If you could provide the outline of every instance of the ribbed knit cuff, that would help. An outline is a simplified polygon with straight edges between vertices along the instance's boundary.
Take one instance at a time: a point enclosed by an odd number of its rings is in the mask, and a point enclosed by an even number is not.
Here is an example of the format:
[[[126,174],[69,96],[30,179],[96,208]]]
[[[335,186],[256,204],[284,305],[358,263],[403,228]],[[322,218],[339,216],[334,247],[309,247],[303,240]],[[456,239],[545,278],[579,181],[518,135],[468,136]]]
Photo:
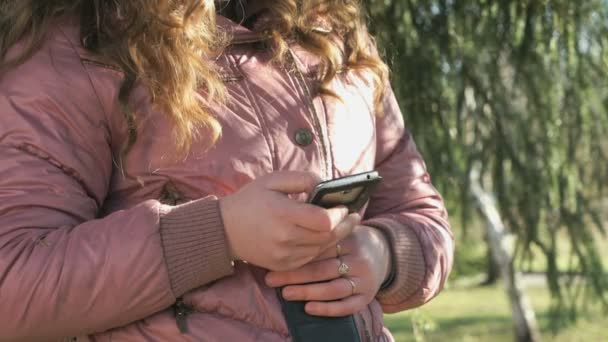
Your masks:
[[[231,260],[218,201],[217,197],[208,197],[177,206],[162,206],[160,216],[160,231],[172,289],[176,298],[191,290],[233,273],[233,264]]]
[[[376,297],[385,310],[390,311],[390,307],[397,306],[406,301],[418,291],[424,279],[426,268],[424,257],[420,243],[413,230],[390,218],[381,217],[383,218],[373,218],[362,223],[363,225],[376,228],[382,231],[386,236],[391,248],[394,277],[390,284],[385,284]]]

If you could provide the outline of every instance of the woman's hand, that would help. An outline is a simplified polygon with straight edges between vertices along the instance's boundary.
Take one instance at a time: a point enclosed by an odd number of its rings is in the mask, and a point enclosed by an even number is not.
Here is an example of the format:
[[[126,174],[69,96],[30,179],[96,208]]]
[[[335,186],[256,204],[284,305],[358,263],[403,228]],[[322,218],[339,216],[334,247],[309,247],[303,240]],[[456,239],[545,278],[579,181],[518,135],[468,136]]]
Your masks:
[[[386,278],[390,269],[390,251],[388,243],[382,232],[374,228],[363,226],[357,226],[351,235],[339,243],[341,248],[341,255],[338,259],[336,244],[316,260],[294,271],[280,272],[270,272],[265,279],[268,286],[275,287],[286,286],[283,290],[283,297],[287,300],[308,302],[305,306],[306,312],[311,315],[336,317],[349,315],[360,311],[374,299],[380,287]],[[348,273],[343,276],[338,275],[341,261],[350,267]]]
[[[255,180],[237,192],[220,200],[220,206],[228,242],[234,259],[247,261],[248,263],[274,271],[283,271],[296,269],[315,259],[325,250],[350,234],[360,219],[358,214],[348,215],[348,210],[344,207],[326,209],[289,198],[289,194],[309,193],[321,180],[312,173],[302,172],[276,172]]]

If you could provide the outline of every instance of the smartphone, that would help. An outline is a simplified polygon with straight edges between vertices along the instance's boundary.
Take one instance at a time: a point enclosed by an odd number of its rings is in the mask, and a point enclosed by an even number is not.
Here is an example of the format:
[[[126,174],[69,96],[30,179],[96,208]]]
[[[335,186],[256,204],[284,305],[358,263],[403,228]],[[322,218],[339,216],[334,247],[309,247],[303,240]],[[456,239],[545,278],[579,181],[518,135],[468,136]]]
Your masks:
[[[346,206],[351,213],[359,211],[367,202],[371,194],[382,180],[382,178],[377,171],[370,171],[323,182],[317,185],[309,196],[308,202],[326,208],[330,208],[342,205]]]
[[[354,316],[338,317],[320,317],[308,315],[304,310],[306,302],[298,301],[285,301],[281,294],[281,289],[277,289],[278,295],[286,321],[294,342],[360,342],[359,334]],[[359,211],[367,202],[370,196],[382,179],[376,171],[372,171],[327,181],[318,184],[309,196],[308,202],[326,208],[330,208],[340,205],[346,205],[351,213]]]
[[[303,310],[306,302],[296,301],[285,301],[280,294],[280,290],[277,290],[282,307],[282,310],[293,342],[361,342],[354,316],[352,315],[344,317],[322,317],[309,315]]]

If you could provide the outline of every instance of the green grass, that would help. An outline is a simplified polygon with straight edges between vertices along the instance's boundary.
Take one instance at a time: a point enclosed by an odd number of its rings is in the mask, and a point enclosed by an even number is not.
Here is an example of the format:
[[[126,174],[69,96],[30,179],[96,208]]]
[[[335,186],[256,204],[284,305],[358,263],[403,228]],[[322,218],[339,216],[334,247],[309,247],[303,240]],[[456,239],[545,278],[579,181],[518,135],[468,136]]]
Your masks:
[[[453,288],[445,291],[437,298],[430,303],[419,309],[399,314],[385,316],[385,320],[389,328],[393,333],[397,342],[415,341],[412,325],[412,321],[416,321],[418,326],[423,328],[424,341],[489,341],[493,342],[514,341],[510,310],[504,290],[499,287],[475,287],[471,288]],[[555,335],[551,333],[549,326],[549,310],[550,300],[548,292],[545,288],[539,287],[526,290],[534,306],[542,333],[544,341],[569,342],[583,341],[588,342],[596,342],[608,341],[608,317],[599,312],[582,317],[576,324],[561,327]]]
[[[455,231],[457,239],[456,264],[452,272],[451,288],[447,289],[437,298],[422,308],[399,314],[384,316],[387,325],[394,335],[397,342],[415,341],[412,324],[416,321],[416,326],[423,329],[424,341],[455,341],[474,342],[487,341],[491,342],[514,341],[511,314],[505,291],[500,287],[472,287],[471,284],[483,281],[487,267],[486,244],[483,240],[483,226],[477,222],[473,222],[465,240],[460,230]],[[576,324],[562,325],[554,335],[550,325],[549,311],[551,302],[548,290],[539,281],[531,281],[525,291],[531,300],[536,313],[542,336],[544,341],[571,342],[608,342],[608,314],[597,309],[580,316]],[[540,274],[547,269],[546,261],[542,253],[536,248],[532,248],[530,257],[525,262],[517,261],[516,266],[521,272],[532,272]],[[562,233],[557,241],[558,245],[557,264],[561,272],[567,271],[571,265],[571,248],[567,236]],[[608,239],[598,234],[595,240],[606,271],[608,267]]]

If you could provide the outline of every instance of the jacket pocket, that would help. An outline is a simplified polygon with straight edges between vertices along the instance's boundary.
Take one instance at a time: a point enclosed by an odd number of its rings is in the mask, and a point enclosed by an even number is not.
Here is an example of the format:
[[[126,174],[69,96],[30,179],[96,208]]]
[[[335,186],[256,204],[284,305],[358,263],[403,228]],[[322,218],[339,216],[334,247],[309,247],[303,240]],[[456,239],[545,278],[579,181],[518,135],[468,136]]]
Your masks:
[[[355,318],[355,322],[361,342],[369,342],[367,329],[365,326],[365,321],[362,314],[361,313],[357,313],[354,317]]]
[[[374,337],[372,323],[372,317],[370,309],[368,305],[365,309],[355,314],[354,319],[355,317],[355,322],[358,330],[361,342],[374,342]]]
[[[362,342],[375,342],[380,340],[381,336],[383,336],[383,327],[384,325],[382,308],[378,302],[374,300],[359,312],[355,314],[355,320],[361,341]]]
[[[63,339],[59,342],[111,342],[112,340],[112,330],[89,336],[85,336],[71,337]]]
[[[385,334],[383,330],[384,326],[384,321],[383,316],[384,314],[380,305],[378,301],[374,299],[368,306],[370,313],[370,321],[371,319],[370,325],[371,329],[374,339],[378,339]]]

